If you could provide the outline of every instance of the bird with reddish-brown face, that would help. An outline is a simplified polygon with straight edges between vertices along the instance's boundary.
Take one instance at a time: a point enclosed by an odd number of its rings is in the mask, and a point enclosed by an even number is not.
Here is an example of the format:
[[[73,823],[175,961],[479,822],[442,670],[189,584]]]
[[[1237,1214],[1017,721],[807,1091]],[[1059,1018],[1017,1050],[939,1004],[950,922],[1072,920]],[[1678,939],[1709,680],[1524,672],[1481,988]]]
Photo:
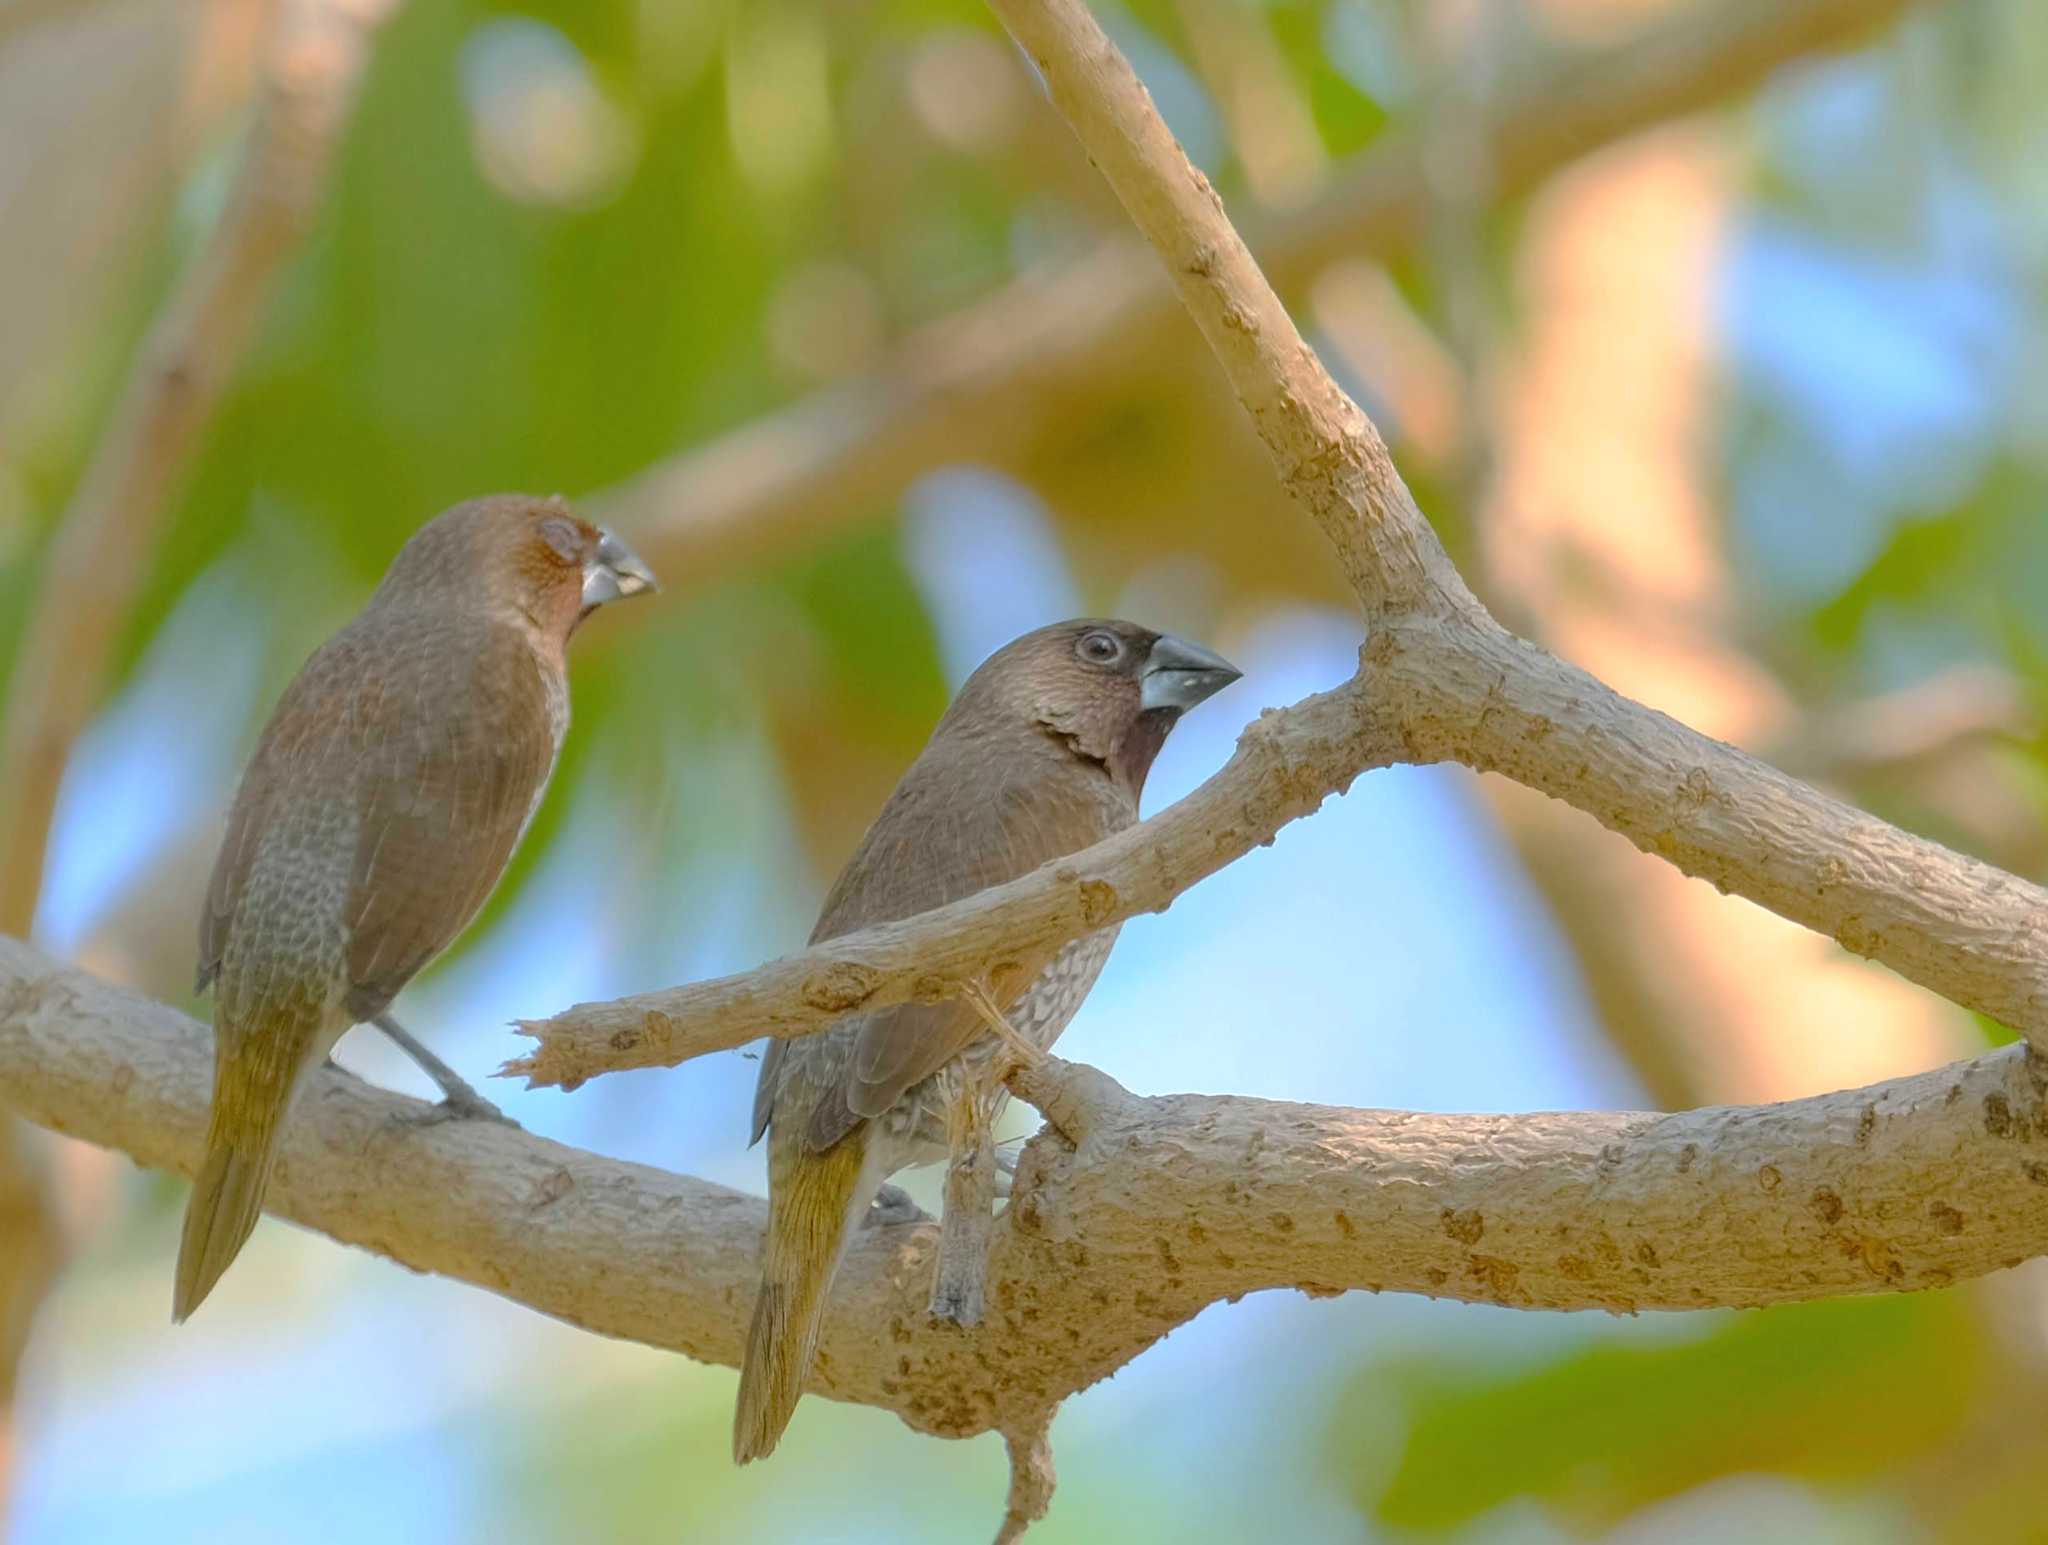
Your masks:
[[[1119,620],[1078,620],[1039,629],[999,650],[968,679],[830,891],[812,942],[948,904],[1080,850],[1136,822],[1146,775],[1178,716],[1239,677],[1234,666],[1202,647]],[[734,1432],[734,1458],[743,1463],[771,1452],[792,1414],[813,1356],[829,1287],[850,1230],[894,1171],[959,1154],[963,1125],[986,1131],[1007,1096],[998,1078],[1009,1041],[1042,1051],[1063,1031],[1098,977],[1117,934],[1114,926],[1018,962],[1007,991],[993,982],[981,1002],[904,1003],[850,1018],[816,1035],[770,1042],[761,1068],[754,1110],[754,1137],[769,1136],[770,1216],[759,1291],[743,1363]]]
[[[602,603],[654,588],[653,574],[618,539],[580,519],[560,500],[508,495],[467,501],[435,517],[408,541],[359,615],[313,654],[281,697],[241,780],[201,916],[198,988],[214,988],[215,1078],[205,1157],[186,1213],[175,1282],[174,1320],[195,1310],[245,1243],[261,1211],[282,1124],[299,1080],[355,1024],[375,1021],[442,1084],[447,1114],[496,1114],[387,1015],[393,997],[464,930],[499,879],[545,788],[570,718],[564,647],[581,622]]]

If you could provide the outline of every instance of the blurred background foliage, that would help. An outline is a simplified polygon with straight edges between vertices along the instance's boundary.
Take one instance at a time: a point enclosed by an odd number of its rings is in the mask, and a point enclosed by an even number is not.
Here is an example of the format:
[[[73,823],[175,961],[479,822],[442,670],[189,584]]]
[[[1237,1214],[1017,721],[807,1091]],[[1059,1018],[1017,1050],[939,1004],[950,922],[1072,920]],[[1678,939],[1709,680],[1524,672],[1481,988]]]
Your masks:
[[[411,995],[412,1013],[472,1073],[505,1056],[510,1016],[744,966],[796,942],[832,873],[967,668],[1014,631],[1072,610],[1114,610],[1206,637],[1249,666],[1245,684],[1177,735],[1151,804],[1205,776],[1255,710],[1341,678],[1358,635],[1314,528],[1287,505],[1188,323],[1160,312],[1049,380],[1021,367],[940,431],[888,437],[933,397],[915,385],[947,339],[1019,358],[1133,292],[1126,225],[1018,59],[973,0],[411,0],[384,29],[317,219],[155,543],[100,716],[71,759],[37,923],[44,944],[173,1001],[188,1001],[191,920],[231,781],[270,701],[421,520],[453,500],[502,487],[565,492],[628,530],[664,568],[666,599],[600,619],[578,643],[575,726],[553,793],[481,927]],[[1764,34],[1771,8],[1694,0],[1104,0],[1097,8],[1248,232],[1266,234],[1304,327],[1380,423],[1472,581],[1505,616],[1628,691],[1909,825],[2038,879],[2048,861],[2048,156],[2048,17],[2034,0],[1785,2],[1872,23],[1854,51],[1728,82],[1724,103],[1615,139],[1517,194],[1474,124],[1549,67],[1726,14]],[[1934,1295],[1638,1323],[1351,1297],[1221,1305],[1064,1413],[1056,1433],[1063,1484],[1045,1539],[2047,1540],[2048,1346],[2038,1270]],[[11,1514],[18,1539],[952,1539],[985,1531],[1003,1480],[997,1447],[929,1443],[880,1414],[810,1402],[776,1462],[736,1475],[724,1459],[731,1375],[604,1342],[270,1225],[202,1320],[173,1337],[162,1316],[180,1187],[81,1146],[37,1141],[73,1260],[42,1309],[14,1422]],[[1513,788],[1436,770],[1383,774],[1127,938],[1071,1045],[1131,1084],[1451,1109],[1782,1098],[1927,1065],[2002,1036]],[[261,0],[14,0],[0,15],[0,676],[40,591],[47,545],[151,317],[224,205],[270,15]],[[533,1130],[758,1187],[741,1128],[752,1065],[738,1056],[507,1103]],[[1420,142],[1420,201],[1400,241],[1343,237],[1362,157]],[[770,518],[743,489],[830,453],[848,469]],[[350,1041],[342,1061],[405,1084],[383,1047]],[[1558,111],[1611,87],[1585,68]],[[942,331],[996,296],[979,333]]]

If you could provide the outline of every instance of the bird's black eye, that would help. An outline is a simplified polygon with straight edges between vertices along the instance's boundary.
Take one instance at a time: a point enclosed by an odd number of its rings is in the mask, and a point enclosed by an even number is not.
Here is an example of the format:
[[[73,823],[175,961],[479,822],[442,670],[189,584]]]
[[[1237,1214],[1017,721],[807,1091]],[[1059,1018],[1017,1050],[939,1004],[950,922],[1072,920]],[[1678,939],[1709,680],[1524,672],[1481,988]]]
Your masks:
[[[1114,663],[1123,653],[1123,644],[1113,633],[1102,630],[1093,630],[1083,635],[1077,642],[1076,651],[1080,658],[1091,664],[1104,665]]]
[[[570,520],[557,516],[552,516],[541,521],[539,528],[540,536],[564,563],[580,563],[585,542],[581,534]]]

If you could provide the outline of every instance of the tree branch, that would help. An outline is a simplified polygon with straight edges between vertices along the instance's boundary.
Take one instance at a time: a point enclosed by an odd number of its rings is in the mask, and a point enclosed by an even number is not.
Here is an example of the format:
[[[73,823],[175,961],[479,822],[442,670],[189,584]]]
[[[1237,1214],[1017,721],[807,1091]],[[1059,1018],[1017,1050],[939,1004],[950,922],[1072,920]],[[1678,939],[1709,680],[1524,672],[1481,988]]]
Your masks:
[[[885,505],[923,470],[964,457],[1014,465],[1030,439],[1082,382],[1111,397],[1182,349],[1187,338],[1179,304],[1140,242],[1124,236],[1055,273],[1026,275],[991,297],[910,336],[880,370],[856,382],[831,387],[703,446],[670,458],[589,502],[628,527],[660,572],[682,576],[718,573],[745,557],[787,546]],[[1717,105],[1754,88],[1791,61],[1851,45],[1895,20],[1918,0],[1738,0],[1698,8],[1625,44],[1567,55],[1526,83],[1508,83],[1473,134],[1502,199],[1523,194],[1569,162],[1650,125]],[[1268,226],[1258,245],[1280,290],[1294,293],[1339,257],[1394,257],[1422,237],[1431,198],[1420,139],[1403,132],[1372,148],[1310,208]]]
[[[160,527],[201,448],[214,412],[258,329],[278,280],[317,215],[332,153],[353,99],[374,32],[396,0],[284,0],[261,102],[233,191],[218,223],[147,333],[112,418],[59,523],[9,685],[0,756],[0,783],[11,795],[0,811],[0,930],[26,934],[32,925],[51,822],[66,761],[95,708],[133,598],[146,580]]]
[[[1054,100],[1170,273],[1272,455],[1282,482],[1328,533],[1373,630],[1358,680],[1374,701],[1392,705],[1413,755],[1501,772],[1586,812],[1685,871],[1747,896],[1944,995],[2030,1033],[2048,1029],[2048,927],[2042,920],[2048,892],[1889,826],[1637,703],[1498,626],[1463,586],[1368,420],[1326,374],[1257,268],[1208,183],[1172,138],[1138,79],[1080,0],[992,0],[993,7],[1040,66]]]
[[[1910,1078],[1785,1104],[1672,1114],[1432,1115],[1189,1095],[1139,1098],[1089,1068],[1053,1061],[1021,1090],[1082,1134],[1077,1147],[1049,1129],[1025,1149],[1013,1204],[996,1226],[986,1323],[971,1333],[935,1324],[925,1312],[935,1228],[866,1229],[842,1269],[812,1386],[816,1392],[893,1411],[917,1429],[954,1437],[1001,1429],[1029,1456],[1047,1410],[1113,1371],[1208,1304],[1267,1288],[1404,1291],[1524,1307],[1626,1310],[1743,1306],[1952,1283],[2048,1252],[2048,1070],[2021,1046]],[[461,1279],[588,1329],[732,1366],[750,1313],[765,1203],[717,1185],[610,1160],[487,1122],[418,1127],[397,1119],[422,1105],[321,1069],[296,1105],[270,1204],[278,1214],[417,1269]],[[0,937],[0,1099],[52,1129],[128,1152],[141,1164],[190,1174],[200,1155],[210,1083],[210,1032],[185,1016]],[[1043,1492],[1026,1485],[1012,1506],[1042,1507]]]
[[[1283,484],[1326,532],[1366,612],[1371,636],[1352,684],[1260,720],[1221,773],[1163,816],[1013,883],[924,917],[848,935],[747,974],[522,1023],[541,1049],[510,1068],[541,1082],[577,1081],[603,1070],[664,1064],[761,1034],[806,1034],[855,1008],[947,994],[1023,943],[1049,947],[1149,909],[1248,851],[1362,771],[1390,760],[1451,761],[1502,773],[1578,808],[1684,871],[1754,900],[1955,1001],[2032,1035],[2048,1026],[2048,891],[1886,824],[1621,695],[1496,624],[1466,588],[1370,424],[1303,341],[1203,175],[1187,161],[1134,74],[1079,0],[991,0],[1042,70],[1055,101],[1161,258],[1272,455]]]
[[[541,1043],[530,1056],[508,1062],[502,1071],[540,1086],[574,1087],[595,1074],[632,1067],[666,1066],[760,1038],[812,1033],[852,1010],[955,995],[1012,953],[1075,937],[1142,912],[1164,910],[1180,892],[1235,860],[1348,784],[1361,767],[1385,765],[1399,750],[1387,727],[1383,708],[1351,685],[1265,717],[1245,733],[1227,766],[1190,795],[1151,820],[1014,881],[906,921],[866,928],[793,953],[754,971],[602,1003],[580,1004],[548,1019],[517,1022]]]
[[[2048,1168],[2031,1151],[2048,1126],[2048,1076],[2026,1048],[1912,1078],[1784,1105],[1669,1115],[1430,1116],[1197,1096],[1140,1099],[1090,1070],[1054,1063],[1018,1081],[1057,1123],[1029,1146],[991,1254],[988,1323],[975,1333],[935,1326],[925,1313],[933,1230],[868,1230],[844,1266],[812,1382],[820,1393],[885,1407],[933,1434],[1006,1433],[1017,1468],[1004,1533],[1014,1539],[1050,1496],[1047,1413],[1213,1302],[1265,1288],[1405,1290],[1526,1307],[1636,1309],[1746,1305],[1950,1283],[2048,1250]],[[1132,73],[1077,0],[992,0],[1169,272],[1294,494],[1328,534],[1368,617],[1369,641],[1353,684],[1260,721],[1216,780],[1136,832],[941,913],[833,942],[746,977],[542,1023],[540,1060],[592,1015],[618,1016],[577,1068],[647,1064],[650,1036],[686,1053],[740,1032],[800,1033],[854,1007],[944,993],[1025,943],[1050,944],[1162,904],[1371,767],[1397,757],[1494,768],[1587,810],[1643,846],[2024,1029],[2037,1026],[2047,965],[2035,921],[2048,894],[1895,830],[1628,700],[1497,626],[1465,588],[1366,419],[1324,372]],[[413,1104],[322,1071],[297,1107],[272,1200],[285,1214],[413,1265],[475,1282],[592,1329],[728,1363],[737,1355],[764,1210],[756,1199],[487,1126],[416,1129],[391,1119]],[[189,1173],[198,1152],[211,1063],[202,1026],[0,940],[0,1095],[32,1118]]]
[[[1580,809],[1686,873],[1758,902],[1948,998],[2031,1035],[2048,1025],[2048,891],[1886,823],[1616,693],[1585,673],[1465,610],[1470,599],[1451,597],[1458,614],[1383,620],[1363,653],[1360,674],[1344,687],[1260,718],[1221,771],[1176,805],[1134,828],[1020,879],[927,914],[845,935],[748,972],[518,1022],[541,1045],[504,1072],[569,1088],[602,1071],[668,1065],[759,1037],[810,1034],[851,1010],[951,995],[1017,950],[1049,948],[1142,912],[1162,910],[1181,892],[1264,842],[1364,771],[1396,761],[1451,761],[1504,774]]]

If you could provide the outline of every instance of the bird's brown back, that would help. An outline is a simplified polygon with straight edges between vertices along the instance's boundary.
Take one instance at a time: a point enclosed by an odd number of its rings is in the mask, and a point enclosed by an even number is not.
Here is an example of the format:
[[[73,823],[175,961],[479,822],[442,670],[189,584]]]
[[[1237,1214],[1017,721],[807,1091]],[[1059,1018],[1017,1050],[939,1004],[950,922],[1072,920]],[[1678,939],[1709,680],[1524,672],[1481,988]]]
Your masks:
[[[200,987],[215,981],[221,1026],[246,1025],[316,999],[355,1022],[371,1018],[471,920],[496,882],[537,802],[566,726],[567,698],[560,662],[521,628],[479,610],[372,606],[313,655],[277,706],[243,777],[211,883],[200,929]]]

